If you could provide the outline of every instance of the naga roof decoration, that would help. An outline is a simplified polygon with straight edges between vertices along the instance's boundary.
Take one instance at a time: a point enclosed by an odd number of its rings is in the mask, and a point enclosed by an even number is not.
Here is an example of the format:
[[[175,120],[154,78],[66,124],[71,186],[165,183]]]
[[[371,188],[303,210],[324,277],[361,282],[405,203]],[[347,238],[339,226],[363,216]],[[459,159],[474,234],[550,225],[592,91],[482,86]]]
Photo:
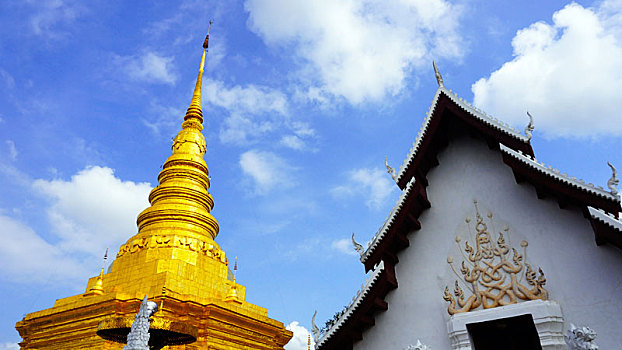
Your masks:
[[[585,181],[561,172],[561,171],[538,161],[533,157],[526,155],[519,151],[516,151],[500,143],[500,148],[502,152],[515,158],[528,165],[539,172],[571,186],[577,189],[594,194],[600,197],[614,201],[619,202],[618,197],[600,186],[596,186],[591,183],[586,183]]]
[[[523,135],[516,129],[510,125],[502,121],[487,114],[483,111],[473,106],[463,99],[456,95],[453,91],[446,88],[441,84],[436,92],[425,119],[415,141],[402,165],[399,170],[397,176],[397,181],[401,180],[412,161],[419,150],[422,141],[427,131],[434,114],[439,99],[442,93],[446,96],[458,106],[473,117],[486,125],[511,137],[524,143],[529,143],[530,137]]]
[[[376,265],[365,281],[361,288],[352,299],[352,300],[338,319],[329,329],[325,331],[316,344],[314,349],[318,349],[332,337],[334,333],[338,331],[354,312],[361,304],[365,296],[367,296],[369,292],[376,282],[381,273],[386,269],[383,261],[382,261]]]
[[[393,223],[399,212],[404,205],[409,194],[414,186],[415,182],[414,176],[408,183],[406,187],[402,192],[396,203],[393,207],[390,213],[386,218],[382,225],[377,231],[372,239],[368,244],[367,248],[360,258],[361,262],[365,263],[366,261],[373,252],[378,245],[381,240],[382,240]]]

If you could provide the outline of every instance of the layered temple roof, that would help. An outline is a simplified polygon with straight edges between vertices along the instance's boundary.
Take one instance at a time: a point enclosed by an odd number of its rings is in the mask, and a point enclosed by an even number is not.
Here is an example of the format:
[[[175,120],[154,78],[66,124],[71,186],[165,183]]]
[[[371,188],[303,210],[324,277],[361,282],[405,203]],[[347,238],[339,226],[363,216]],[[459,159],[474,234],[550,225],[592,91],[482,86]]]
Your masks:
[[[422,227],[418,219],[421,213],[433,205],[428,199],[426,189],[428,185],[427,172],[438,164],[437,155],[450,141],[447,131],[459,124],[468,132],[484,139],[490,148],[500,151],[504,163],[512,169],[517,183],[526,182],[534,186],[539,198],[551,197],[556,199],[561,209],[571,205],[579,207],[594,229],[595,241],[598,245],[608,243],[622,249],[622,222],[618,219],[622,209],[619,196],[615,190],[607,190],[561,172],[536,160],[530,141],[533,126],[530,122],[523,134],[507,124],[472,106],[443,85],[442,79],[437,71],[438,88],[415,141],[394,179],[402,192],[395,205],[360,257],[366,271],[371,272],[371,283],[366,283],[332,326],[317,340],[316,349],[329,350],[351,349],[354,342],[362,339],[362,332],[375,324],[374,317],[376,312],[387,310],[386,295],[398,286],[394,268],[399,261],[397,253],[410,245],[407,234]]]

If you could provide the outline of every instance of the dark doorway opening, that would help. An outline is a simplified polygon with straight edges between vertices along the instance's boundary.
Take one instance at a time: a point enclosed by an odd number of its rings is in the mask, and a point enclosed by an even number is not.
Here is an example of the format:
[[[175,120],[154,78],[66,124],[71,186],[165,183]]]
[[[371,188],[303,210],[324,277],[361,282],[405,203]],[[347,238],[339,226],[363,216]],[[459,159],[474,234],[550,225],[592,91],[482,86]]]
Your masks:
[[[467,324],[467,329],[470,335],[474,349],[475,350],[542,350],[538,334],[532,316],[529,314],[499,319],[477,323]]]

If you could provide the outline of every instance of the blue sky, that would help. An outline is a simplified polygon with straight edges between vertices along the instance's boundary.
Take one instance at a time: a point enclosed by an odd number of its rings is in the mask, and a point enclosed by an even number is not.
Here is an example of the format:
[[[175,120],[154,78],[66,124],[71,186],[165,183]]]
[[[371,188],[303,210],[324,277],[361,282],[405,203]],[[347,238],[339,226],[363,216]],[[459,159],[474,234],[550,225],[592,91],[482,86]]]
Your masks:
[[[604,187],[610,175],[606,160],[622,168],[619,104],[622,79],[622,1],[523,1],[447,0],[279,1],[275,0],[148,2],[44,0],[10,1],[0,4],[0,239],[0,308],[0,349],[12,349],[20,339],[13,325],[26,313],[51,307],[56,299],[83,292],[88,278],[97,274],[107,245],[113,252],[136,231],[135,218],[148,205],[146,200],[189,104],[208,21],[214,18],[203,86],[203,108],[215,215],[221,227],[217,240],[230,258],[238,255],[238,281],[247,287],[247,301],[269,308],[271,317],[308,328],[315,308],[320,324],[347,303],[364,280],[364,269],[348,242],[352,231],[362,243],[370,240],[400,194],[382,165],[385,157],[398,170],[415,138],[437,86],[430,62],[437,61],[447,87],[491,114],[522,130],[527,123],[527,109],[535,116],[534,148],[538,159],[572,175]],[[301,349],[294,340],[288,350]]]

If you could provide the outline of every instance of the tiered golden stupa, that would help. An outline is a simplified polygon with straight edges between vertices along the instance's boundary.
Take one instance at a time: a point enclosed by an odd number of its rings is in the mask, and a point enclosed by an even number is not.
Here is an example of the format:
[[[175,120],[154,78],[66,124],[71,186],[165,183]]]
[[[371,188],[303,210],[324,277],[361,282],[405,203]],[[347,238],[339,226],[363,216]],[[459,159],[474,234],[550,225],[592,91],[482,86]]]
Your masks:
[[[124,345],[97,336],[98,327],[100,333],[129,326],[144,296],[158,303],[160,309],[155,315],[151,327],[172,334],[190,336],[195,342],[185,345],[171,345],[167,349],[282,349],[292,336],[282,323],[269,318],[267,309],[245,302],[245,288],[231,279],[225,253],[214,240],[219,231],[218,221],[209,213],[215,204],[209,192],[210,180],[204,156],[207,144],[202,133],[201,86],[208,39],[206,38],[198,76],[192,99],[179,132],[172,145],[172,154],[166,161],[158,177],[159,185],[151,191],[149,198],[151,205],[137,217],[138,233],[122,245],[108,272],[89,279],[85,293],[57,300],[52,308],[28,314],[15,325],[23,340],[20,344],[22,349],[121,349]]]

